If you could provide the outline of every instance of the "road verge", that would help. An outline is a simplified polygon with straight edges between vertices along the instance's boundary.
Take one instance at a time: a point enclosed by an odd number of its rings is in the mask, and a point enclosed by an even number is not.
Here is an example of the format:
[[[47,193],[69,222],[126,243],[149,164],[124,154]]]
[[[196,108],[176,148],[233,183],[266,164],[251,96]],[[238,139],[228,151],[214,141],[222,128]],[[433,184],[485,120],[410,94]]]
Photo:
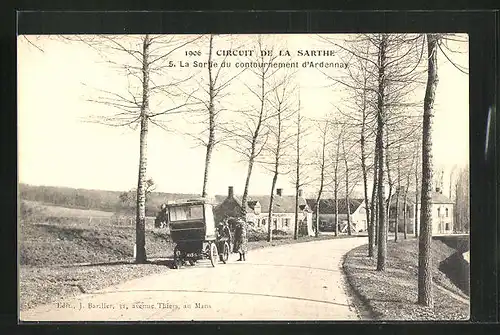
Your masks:
[[[433,292],[435,305],[433,309],[416,305],[418,285],[417,279],[418,271],[418,243],[416,239],[398,242],[388,241],[388,258],[385,272],[376,271],[376,258],[368,258],[367,245],[360,246],[347,253],[344,259],[343,268],[348,282],[354,296],[354,303],[357,304],[357,308],[368,312],[371,319],[381,320],[467,320],[469,316],[469,310],[468,297],[447,278],[438,268],[440,263],[456,251],[439,241],[433,241],[433,278],[436,288]]]

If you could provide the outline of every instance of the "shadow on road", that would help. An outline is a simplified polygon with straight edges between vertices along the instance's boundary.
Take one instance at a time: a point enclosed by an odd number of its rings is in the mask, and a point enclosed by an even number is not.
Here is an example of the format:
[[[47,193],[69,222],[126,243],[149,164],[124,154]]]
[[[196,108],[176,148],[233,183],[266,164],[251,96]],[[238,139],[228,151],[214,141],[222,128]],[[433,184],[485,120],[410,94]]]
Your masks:
[[[122,260],[120,261],[115,261],[95,263],[85,264],[81,264],[61,265],[60,267],[64,268],[81,267],[90,267],[107,266],[130,265],[142,265],[137,263],[133,260]],[[155,265],[162,266],[166,266],[172,269],[174,265],[173,258],[166,258],[164,259],[147,260],[145,264]]]
[[[288,296],[280,295],[276,295],[257,293],[226,291],[195,290],[166,289],[160,289],[156,290],[152,289],[152,290],[145,289],[143,290],[120,290],[104,292],[96,292],[92,294],[102,294],[127,293],[152,292],[167,292],[190,293],[197,293],[220,294],[238,295],[253,296],[257,296],[277,298],[295,300],[304,301],[334,305],[350,307],[351,306],[347,304],[337,303],[330,301]]]

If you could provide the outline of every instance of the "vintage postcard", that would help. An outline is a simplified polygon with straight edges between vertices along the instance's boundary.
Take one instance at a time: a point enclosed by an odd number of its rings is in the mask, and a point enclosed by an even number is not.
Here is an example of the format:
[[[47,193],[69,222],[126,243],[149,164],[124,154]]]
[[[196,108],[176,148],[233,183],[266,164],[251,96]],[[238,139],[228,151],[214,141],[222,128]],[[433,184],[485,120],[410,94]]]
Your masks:
[[[166,321],[469,320],[469,117],[468,34],[419,34],[369,33],[365,34],[159,35],[18,35],[18,227],[19,321]]]

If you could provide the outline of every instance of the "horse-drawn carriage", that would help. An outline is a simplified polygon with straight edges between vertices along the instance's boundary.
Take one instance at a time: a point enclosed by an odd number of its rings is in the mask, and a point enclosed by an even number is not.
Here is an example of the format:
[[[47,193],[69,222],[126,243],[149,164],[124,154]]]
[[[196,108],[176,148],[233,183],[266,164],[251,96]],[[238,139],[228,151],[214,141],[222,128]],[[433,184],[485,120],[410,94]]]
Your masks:
[[[205,259],[209,259],[214,268],[220,259],[225,264],[229,258],[231,239],[230,233],[226,234],[220,233],[225,230],[216,228],[213,213],[213,207],[211,203],[205,199],[197,199],[165,204],[166,208],[172,241],[176,244],[174,250],[174,267],[179,268],[183,265],[187,264],[194,265],[198,260]]]

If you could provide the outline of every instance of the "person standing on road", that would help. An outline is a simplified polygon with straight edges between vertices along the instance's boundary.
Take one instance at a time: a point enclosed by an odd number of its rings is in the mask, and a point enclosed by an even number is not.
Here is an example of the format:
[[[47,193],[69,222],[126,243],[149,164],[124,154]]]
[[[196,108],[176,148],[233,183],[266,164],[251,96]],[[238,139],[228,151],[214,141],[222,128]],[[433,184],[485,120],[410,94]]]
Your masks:
[[[219,225],[218,230],[218,234],[219,238],[226,238],[231,250],[231,248],[233,241],[232,235],[230,229],[228,225],[227,219],[224,219]]]
[[[247,245],[247,237],[246,224],[241,218],[237,220],[235,230],[234,243],[234,247],[233,251],[239,253],[240,257],[237,261],[246,261]]]

